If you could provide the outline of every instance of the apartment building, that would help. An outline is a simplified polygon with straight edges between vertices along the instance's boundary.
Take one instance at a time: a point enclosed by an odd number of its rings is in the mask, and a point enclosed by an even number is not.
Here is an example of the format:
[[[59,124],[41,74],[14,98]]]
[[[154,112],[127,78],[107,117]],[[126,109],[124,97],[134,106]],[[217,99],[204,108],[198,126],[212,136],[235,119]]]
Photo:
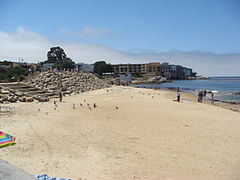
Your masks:
[[[192,76],[195,76],[192,71],[192,69],[188,68],[178,65],[174,65],[167,63],[163,63],[161,64],[158,62],[154,63],[138,64],[121,64],[113,65],[112,64],[114,73],[119,74],[141,74],[145,76],[153,76],[160,75],[167,78],[168,79],[185,79]]]
[[[113,66],[113,71],[118,74],[145,74],[147,71],[147,64],[119,64],[115,65],[111,65]]]
[[[147,72],[145,72],[149,75],[158,75],[159,73],[158,74],[159,71],[158,70],[160,66],[160,63],[159,62],[156,62],[152,63],[148,63],[147,66]]]
[[[186,79],[188,77],[193,76],[192,69],[188,68],[178,65],[171,65],[168,63],[163,63],[158,67],[158,71],[160,75],[166,77],[168,79]]]

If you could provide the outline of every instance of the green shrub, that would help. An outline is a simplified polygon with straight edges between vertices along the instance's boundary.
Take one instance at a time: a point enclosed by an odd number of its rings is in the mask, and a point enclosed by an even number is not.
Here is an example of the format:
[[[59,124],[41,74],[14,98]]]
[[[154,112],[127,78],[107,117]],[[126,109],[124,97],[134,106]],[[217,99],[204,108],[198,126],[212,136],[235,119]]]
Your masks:
[[[18,67],[14,67],[1,71],[0,74],[0,80],[7,80],[12,81],[23,80],[24,78],[28,73],[28,67],[22,66],[16,66]]]

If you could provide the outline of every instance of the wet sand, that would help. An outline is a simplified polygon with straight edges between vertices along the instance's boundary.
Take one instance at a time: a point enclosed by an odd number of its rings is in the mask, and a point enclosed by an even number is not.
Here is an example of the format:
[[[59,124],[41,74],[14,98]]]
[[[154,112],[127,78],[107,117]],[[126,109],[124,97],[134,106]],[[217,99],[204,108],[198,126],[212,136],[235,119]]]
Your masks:
[[[127,179],[155,180],[162,179],[185,179],[218,179],[240,179],[240,113],[208,104],[194,103],[189,95],[182,93],[182,102],[178,103],[174,101],[176,93],[171,92],[127,87],[114,87],[108,89],[98,90],[86,93],[64,97],[62,104],[58,102],[55,108],[53,101],[45,103],[17,103],[8,105],[16,108],[15,114],[9,115],[1,115],[0,120],[1,130],[17,137],[16,145],[0,149],[0,158],[9,162],[31,174],[46,174],[50,176],[71,178],[75,180],[84,179],[90,180]],[[95,101],[97,108],[92,108]]]

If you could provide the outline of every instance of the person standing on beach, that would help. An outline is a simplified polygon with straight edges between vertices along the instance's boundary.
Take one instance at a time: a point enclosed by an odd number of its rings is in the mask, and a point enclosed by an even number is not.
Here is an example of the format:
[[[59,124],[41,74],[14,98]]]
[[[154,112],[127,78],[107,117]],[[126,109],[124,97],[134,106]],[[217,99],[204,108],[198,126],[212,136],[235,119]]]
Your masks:
[[[180,102],[180,92],[178,90],[177,95],[177,102]]]
[[[211,104],[214,104],[214,95],[212,91],[211,94]]]
[[[203,94],[202,90],[201,90],[198,95],[198,102],[202,103]]]
[[[207,92],[208,91],[204,90],[204,96],[206,97]]]
[[[61,103],[62,99],[62,92],[60,90],[59,95],[59,100]]]

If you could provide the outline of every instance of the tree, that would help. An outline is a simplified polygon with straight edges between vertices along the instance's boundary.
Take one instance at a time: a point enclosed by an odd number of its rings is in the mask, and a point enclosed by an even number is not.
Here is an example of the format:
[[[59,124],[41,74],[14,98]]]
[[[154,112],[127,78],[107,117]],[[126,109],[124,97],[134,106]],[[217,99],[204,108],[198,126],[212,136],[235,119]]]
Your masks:
[[[47,56],[48,59],[43,63],[54,63],[53,67],[58,69],[62,69],[64,68],[69,69],[73,69],[75,68],[75,64],[72,60],[71,58],[68,58],[64,51],[61,47],[54,47],[50,48],[50,51],[48,51]]]
[[[103,73],[112,72],[113,72],[113,70],[111,64],[108,64],[104,61],[97,61],[99,62],[95,62],[94,67],[94,72],[102,76]]]
[[[58,61],[63,61],[67,57],[63,49],[59,47],[54,47],[50,48],[50,51],[48,51],[47,56],[48,60],[46,61],[49,63],[56,63]]]
[[[75,63],[69,58],[67,58],[62,61],[57,61],[53,66],[53,68],[62,69],[64,68],[69,69],[74,69],[75,67]]]

